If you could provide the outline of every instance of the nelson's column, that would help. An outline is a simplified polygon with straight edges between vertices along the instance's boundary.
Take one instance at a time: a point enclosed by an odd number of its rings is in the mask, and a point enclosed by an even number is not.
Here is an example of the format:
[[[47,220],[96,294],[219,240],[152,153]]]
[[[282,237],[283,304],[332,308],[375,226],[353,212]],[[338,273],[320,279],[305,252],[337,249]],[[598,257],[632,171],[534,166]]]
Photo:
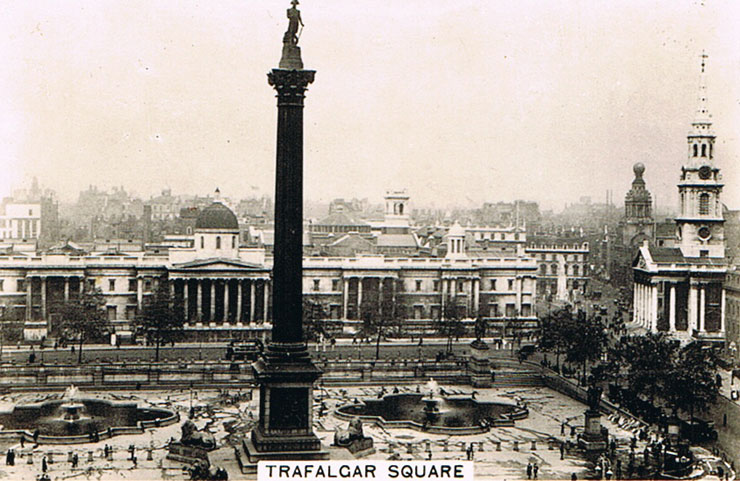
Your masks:
[[[299,0],[292,0],[292,6],[287,11],[289,25],[283,39],[282,57],[277,68],[268,73],[268,82],[277,92],[278,121],[277,126],[275,213],[275,233],[273,275],[273,316],[272,339],[263,358],[252,364],[260,389],[259,418],[250,440],[245,441],[244,447],[251,463],[263,459],[291,459],[322,458],[327,456],[312,428],[313,383],[322,374],[309,357],[303,335],[302,320],[302,246],[303,186],[303,110],[305,93],[308,85],[314,81],[315,71],[304,69],[298,44],[298,28],[303,25],[297,5]]]

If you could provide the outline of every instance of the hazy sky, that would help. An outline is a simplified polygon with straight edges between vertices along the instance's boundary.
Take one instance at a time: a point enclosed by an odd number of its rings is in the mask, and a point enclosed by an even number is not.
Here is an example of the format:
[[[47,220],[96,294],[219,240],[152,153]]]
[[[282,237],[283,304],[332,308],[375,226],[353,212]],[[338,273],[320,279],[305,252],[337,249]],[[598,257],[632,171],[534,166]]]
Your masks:
[[[733,0],[554,1],[502,0],[303,0],[300,6],[305,26],[300,42],[305,66],[318,71],[307,95],[305,114],[306,197],[316,200],[357,196],[379,201],[387,188],[408,188],[413,200],[438,206],[526,198],[557,207],[587,194],[600,202],[609,188],[620,205],[632,179],[632,163],[646,163],[646,182],[661,206],[675,205],[678,172],[686,154],[686,136],[696,109],[700,51],[707,49],[709,105],[717,135],[716,160],[726,183],[723,201],[731,208],[740,208],[740,33],[740,2]],[[210,193],[217,185],[225,195],[236,197],[273,192],[276,106],[265,74],[278,63],[289,0],[67,0],[0,0],[0,65],[0,195],[34,175],[68,200],[90,183],[105,188],[119,184],[145,197],[169,186],[176,193]]]

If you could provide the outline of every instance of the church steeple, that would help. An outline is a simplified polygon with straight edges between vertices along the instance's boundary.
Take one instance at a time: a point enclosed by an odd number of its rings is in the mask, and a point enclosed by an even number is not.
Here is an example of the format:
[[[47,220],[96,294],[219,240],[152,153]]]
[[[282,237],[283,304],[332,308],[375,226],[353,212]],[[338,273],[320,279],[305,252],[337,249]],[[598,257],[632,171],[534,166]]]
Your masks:
[[[724,257],[724,222],[720,197],[723,186],[719,169],[715,166],[714,159],[715,134],[711,129],[712,123],[707,104],[706,71],[708,56],[702,52],[699,88],[698,106],[695,118],[692,122],[692,128],[687,137],[688,145],[688,157],[682,168],[680,181],[678,185],[680,200],[680,215],[676,218],[678,242],[685,257],[707,257],[720,258]]]

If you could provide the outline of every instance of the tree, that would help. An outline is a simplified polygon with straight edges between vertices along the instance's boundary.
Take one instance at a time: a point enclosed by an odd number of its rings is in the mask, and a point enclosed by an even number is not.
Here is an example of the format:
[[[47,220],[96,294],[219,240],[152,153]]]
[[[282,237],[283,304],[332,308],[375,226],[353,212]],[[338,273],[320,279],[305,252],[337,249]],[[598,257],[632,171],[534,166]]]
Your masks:
[[[551,312],[542,318],[540,325],[540,332],[538,342],[539,349],[549,352],[555,352],[557,370],[560,371],[560,356],[566,352],[570,336],[576,328],[572,312],[569,308],[565,307]]]
[[[320,303],[304,296],[302,313],[303,321],[303,328],[304,338],[308,341],[317,341],[327,335],[326,327],[324,321],[328,316],[326,307]]]
[[[652,402],[664,392],[675,368],[678,351],[678,346],[676,342],[670,339],[664,333],[648,333],[644,335],[622,337],[613,351],[614,356],[618,359],[620,365],[626,372],[626,377],[629,389],[634,393],[646,395]]]
[[[145,335],[148,341],[155,343],[155,362],[159,362],[160,345],[177,340],[182,335],[184,320],[174,309],[174,302],[170,292],[169,285],[165,282],[161,282],[152,294],[144,299],[141,311],[135,318],[135,325],[136,333]]]
[[[443,304],[439,318],[434,320],[435,331],[447,339],[446,350],[447,354],[452,353],[453,339],[464,334],[465,330],[460,313],[460,309],[457,303],[456,297],[448,296]]]
[[[100,289],[85,287],[79,298],[63,303],[59,310],[61,319],[56,325],[56,331],[68,339],[76,339],[79,344],[78,357],[78,363],[82,363],[82,356],[83,344],[88,341],[102,340],[109,333],[109,326],[105,310],[103,308],[105,300]]]
[[[608,341],[608,336],[604,325],[600,317],[588,317],[584,311],[579,311],[571,317],[575,321],[569,324],[568,336],[565,340],[566,352],[566,361],[582,366],[582,380],[586,378],[588,363],[598,360],[605,351]]]
[[[666,397],[674,408],[689,413],[693,420],[695,411],[702,411],[715,402],[720,387],[717,381],[718,356],[714,349],[696,342],[692,342],[680,349],[672,370],[668,374],[665,392]]]
[[[362,311],[363,333],[368,336],[375,337],[376,342],[375,359],[379,359],[380,345],[382,338],[386,336],[388,331],[397,325],[396,306],[391,297],[383,295],[381,300],[371,299],[364,299],[362,305]]]

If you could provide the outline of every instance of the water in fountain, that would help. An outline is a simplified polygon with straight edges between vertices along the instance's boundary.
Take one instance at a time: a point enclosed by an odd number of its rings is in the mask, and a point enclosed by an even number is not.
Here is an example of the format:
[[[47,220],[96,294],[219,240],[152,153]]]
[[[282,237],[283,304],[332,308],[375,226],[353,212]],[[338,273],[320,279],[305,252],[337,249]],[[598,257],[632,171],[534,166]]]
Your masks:
[[[62,396],[63,403],[59,406],[59,410],[61,413],[61,420],[72,423],[88,418],[87,416],[83,416],[84,404],[79,400],[78,389],[74,385],[70,385],[65,391]]]

